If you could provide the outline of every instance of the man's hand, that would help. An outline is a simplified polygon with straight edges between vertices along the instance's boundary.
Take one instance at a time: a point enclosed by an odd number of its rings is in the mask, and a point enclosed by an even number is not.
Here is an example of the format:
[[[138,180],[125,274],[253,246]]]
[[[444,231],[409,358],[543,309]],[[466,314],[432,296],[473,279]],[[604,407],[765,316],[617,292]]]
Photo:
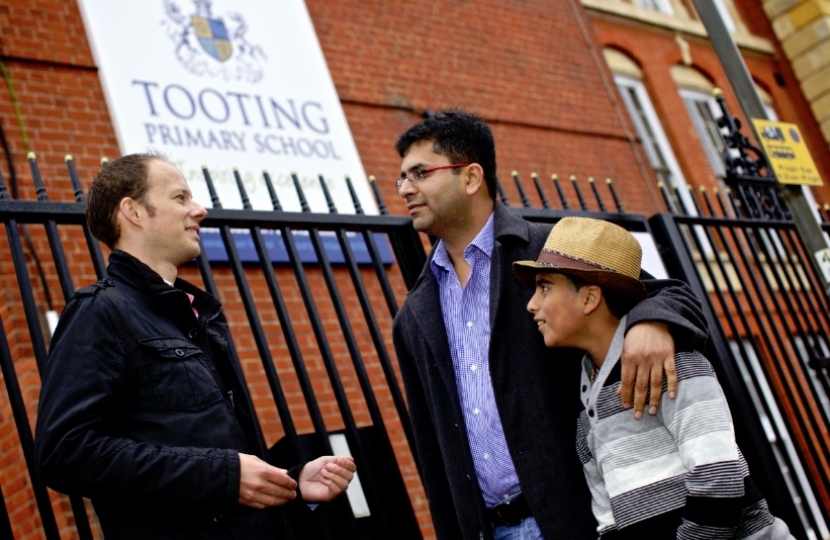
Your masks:
[[[352,457],[348,456],[324,456],[306,464],[299,475],[300,492],[304,501],[311,503],[328,502],[344,492],[355,475],[356,466]]]
[[[633,392],[634,416],[637,420],[642,418],[647,394],[649,394],[649,414],[655,415],[658,409],[662,392],[663,374],[667,377],[668,395],[673,399],[677,394],[677,378],[674,357],[674,342],[666,323],[652,321],[639,323],[632,327],[627,333],[623,345],[621,383],[618,391],[624,408],[631,408]]]
[[[273,467],[255,456],[239,453],[240,465],[240,478],[239,503],[259,509],[285,504],[296,497],[297,482],[288,475],[286,470]]]

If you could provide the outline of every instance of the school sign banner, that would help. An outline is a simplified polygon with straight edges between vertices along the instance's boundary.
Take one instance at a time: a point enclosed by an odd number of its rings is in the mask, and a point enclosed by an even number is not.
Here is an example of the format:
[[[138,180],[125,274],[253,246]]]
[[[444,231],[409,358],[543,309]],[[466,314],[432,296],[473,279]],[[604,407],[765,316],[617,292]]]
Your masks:
[[[341,213],[354,213],[344,178],[350,176],[366,214],[378,211],[310,18],[303,0],[262,1],[258,0],[78,0],[122,154],[154,149],[163,152],[182,169],[198,201],[209,208],[211,204],[201,166],[207,166],[225,208],[242,208],[233,172],[235,166],[239,171],[255,209],[271,209],[271,201],[262,178],[263,171],[269,171],[284,211],[301,211],[290,173],[297,172],[312,211],[328,212],[318,176],[323,175]]]

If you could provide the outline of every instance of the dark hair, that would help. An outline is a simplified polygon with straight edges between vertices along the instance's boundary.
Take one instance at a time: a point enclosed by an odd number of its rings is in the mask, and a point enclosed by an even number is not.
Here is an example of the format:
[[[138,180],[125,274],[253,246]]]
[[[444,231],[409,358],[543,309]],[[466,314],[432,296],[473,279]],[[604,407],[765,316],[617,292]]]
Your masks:
[[[630,311],[638,302],[623,294],[608,288],[586,280],[578,276],[562,273],[569,283],[573,290],[577,291],[583,287],[589,285],[595,285],[599,286],[606,304],[609,310],[616,318],[620,319]]]
[[[495,199],[497,185],[495,145],[491,129],[480,116],[457,109],[450,109],[429,117],[411,127],[401,135],[394,147],[402,158],[413,144],[423,141],[432,141],[434,153],[447,156],[451,163],[478,163],[483,169],[485,182],[491,198]]]
[[[122,199],[129,197],[146,206],[150,215],[154,215],[155,209],[147,203],[146,196],[149,188],[148,177],[149,164],[156,160],[170,162],[167,158],[160,153],[151,152],[127,155],[117,159],[103,168],[93,181],[88,191],[86,217],[90,233],[112,249],[120,237],[120,230],[116,218],[119,205]]]

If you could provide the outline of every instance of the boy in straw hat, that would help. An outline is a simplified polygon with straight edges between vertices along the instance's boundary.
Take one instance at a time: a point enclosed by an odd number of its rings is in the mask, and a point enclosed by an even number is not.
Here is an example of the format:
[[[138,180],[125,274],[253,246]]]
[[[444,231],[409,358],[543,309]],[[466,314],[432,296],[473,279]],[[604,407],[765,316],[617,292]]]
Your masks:
[[[620,358],[627,311],[648,295],[640,279],[641,249],[637,240],[623,228],[597,219],[567,217],[556,223],[536,261],[517,261],[512,269],[521,284],[536,289],[527,306],[548,347],[570,347],[584,350],[581,391],[584,408],[577,422],[577,449],[592,497],[592,507],[601,539],[780,539],[792,538],[785,524],[770,514],[766,503],[751,482],[746,464],[736,444],[730,411],[710,363],[698,352],[678,352],[675,357],[678,379],[678,398],[663,402],[657,415],[637,421],[621,406],[616,392],[620,384]]]

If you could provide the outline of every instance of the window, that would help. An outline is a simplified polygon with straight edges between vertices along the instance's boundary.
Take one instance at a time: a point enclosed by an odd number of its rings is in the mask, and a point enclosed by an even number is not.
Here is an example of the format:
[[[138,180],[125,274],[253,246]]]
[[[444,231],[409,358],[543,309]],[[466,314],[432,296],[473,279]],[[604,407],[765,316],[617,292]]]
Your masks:
[[[688,186],[677,163],[672,150],[654,110],[651,102],[642,82],[623,76],[617,75],[615,80],[626,108],[643,146],[657,179],[665,184],[671,194],[671,203],[675,212],[696,214],[695,207],[690,198]]]
[[[676,65],[671,68],[671,75],[679,89],[680,95],[686,107],[712,169],[718,177],[725,176],[725,167],[723,157],[724,145],[716,119],[722,115],[712,93],[714,86],[702,73],[695,69],[684,65]]]
[[[710,164],[716,175],[721,177],[725,176],[725,167],[723,157],[724,145],[716,119],[721,115],[716,102],[712,96],[695,90],[681,89],[680,94],[689,113],[693,124],[703,146]]]
[[[674,15],[674,11],[671,4],[670,0],[635,0],[637,4],[644,8],[656,11],[670,15]]]
[[[665,184],[671,196],[670,202],[675,212],[696,215],[695,207],[691,199],[688,186],[643,83],[641,71],[634,61],[616,49],[605,48],[604,55],[607,63],[615,74],[614,78],[621,97],[645,151],[657,179]]]

